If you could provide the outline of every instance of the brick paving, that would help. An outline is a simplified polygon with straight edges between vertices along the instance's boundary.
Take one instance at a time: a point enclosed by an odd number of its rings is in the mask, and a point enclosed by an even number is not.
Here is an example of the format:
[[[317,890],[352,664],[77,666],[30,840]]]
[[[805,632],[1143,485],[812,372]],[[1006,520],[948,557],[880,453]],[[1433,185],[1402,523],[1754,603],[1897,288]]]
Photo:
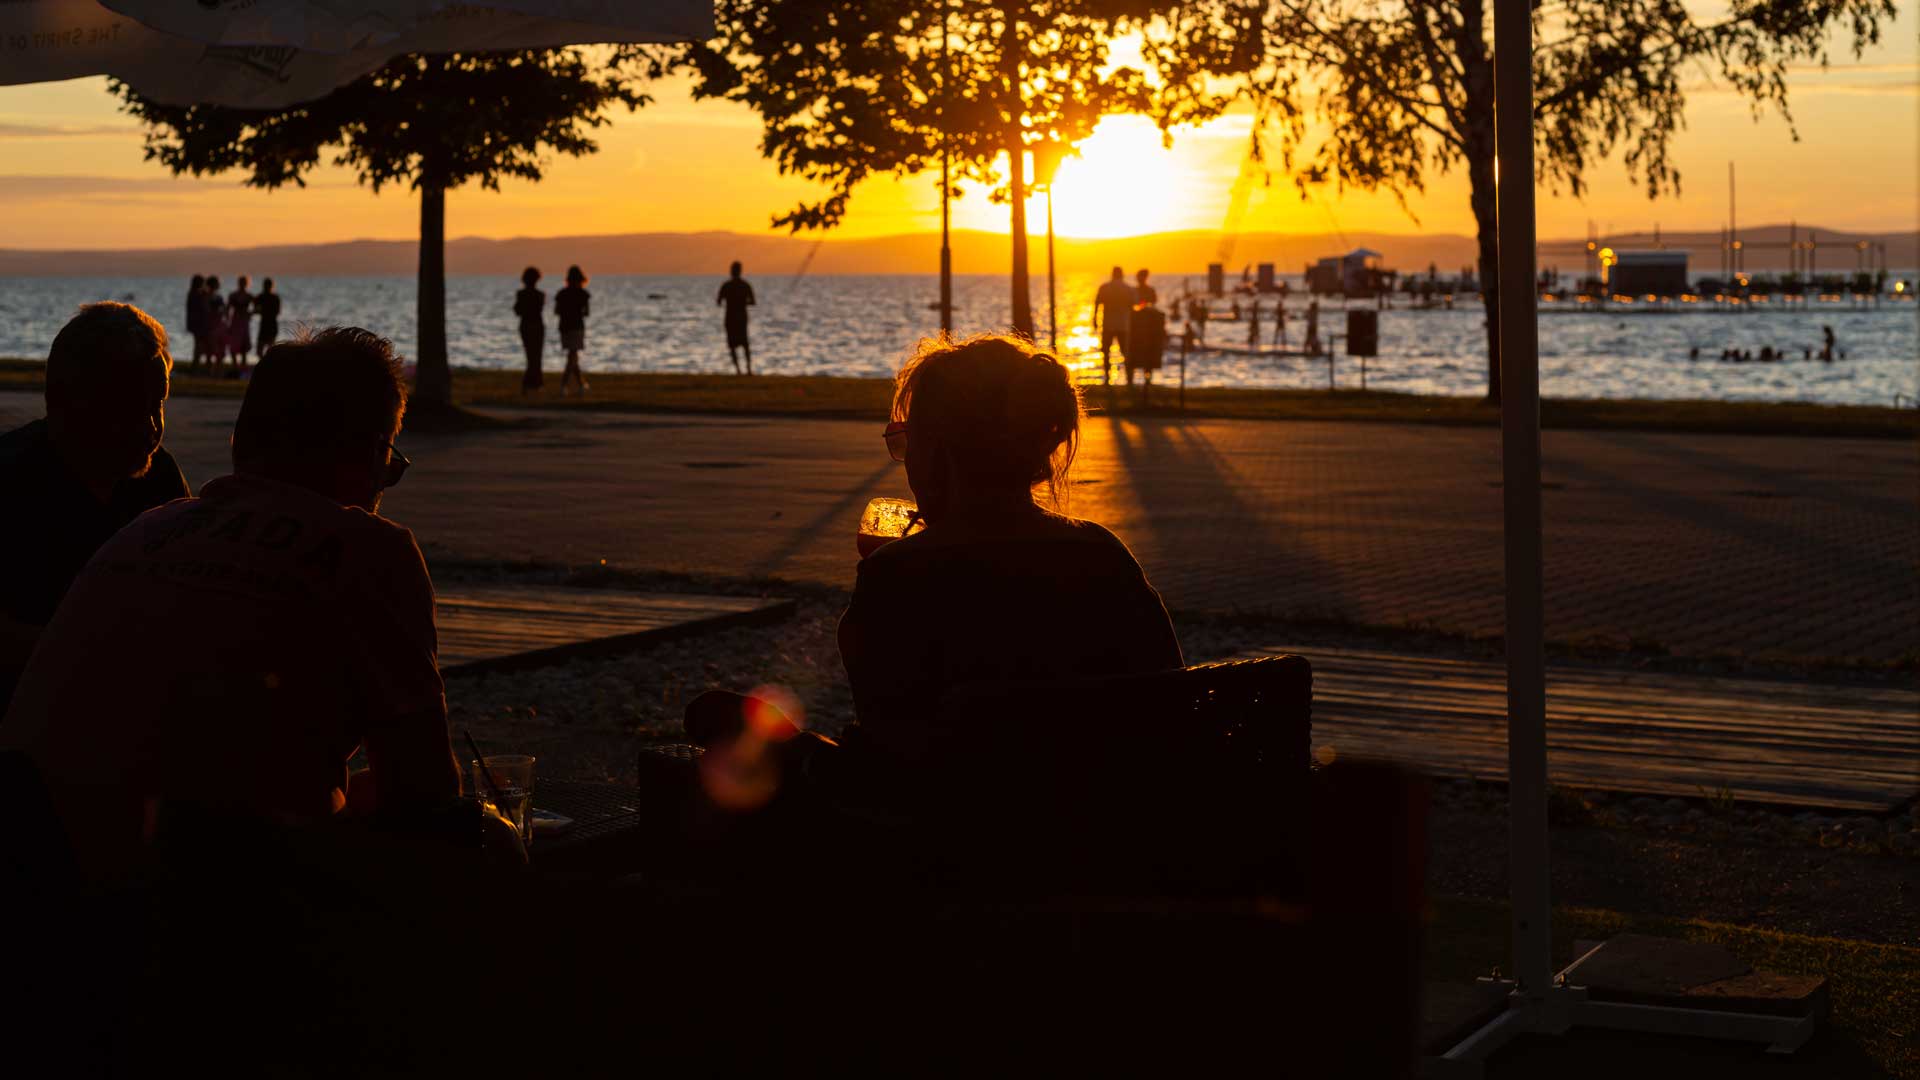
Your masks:
[[[1853,657],[1882,663],[1913,654],[1920,634],[1920,466],[1911,443],[1883,440],[1550,431],[1544,437],[1548,633],[1556,641],[1655,646],[1685,657],[1727,653],[1778,659]],[[1497,430],[1386,424],[1092,419],[1087,423],[1070,509],[1107,525],[1131,545],[1172,607],[1195,611],[1334,618],[1360,624],[1497,635],[1502,611],[1499,444]],[[432,557],[565,563],[847,585],[853,580],[853,525],[868,498],[908,494],[903,472],[884,455],[877,422],[579,413],[537,413],[551,422],[533,430],[435,438],[402,436],[416,467],[388,499],[387,512],[416,530]],[[224,472],[233,402],[181,398],[171,403],[168,442],[196,483]],[[39,413],[34,396],[0,394],[0,425],[10,427]]]

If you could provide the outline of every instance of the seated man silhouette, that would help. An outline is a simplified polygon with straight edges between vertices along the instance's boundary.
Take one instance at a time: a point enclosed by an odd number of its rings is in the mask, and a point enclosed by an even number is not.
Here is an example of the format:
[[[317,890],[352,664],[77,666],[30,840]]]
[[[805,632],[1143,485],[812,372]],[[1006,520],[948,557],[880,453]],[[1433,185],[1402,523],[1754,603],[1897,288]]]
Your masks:
[[[0,437],[0,496],[9,508],[10,524],[0,531],[0,711],[4,709],[26,660],[75,576],[101,544],[140,513],[192,493],[180,469],[161,444],[172,363],[164,329],[146,313],[125,303],[105,302],[85,305],[56,335],[47,357],[44,417]]]
[[[363,745],[371,770],[352,779],[352,803],[405,813],[453,804],[460,793],[436,656],[433,588],[412,533],[377,513],[384,489],[397,483],[409,462],[393,446],[406,400],[400,366],[388,341],[359,328],[332,328],[276,345],[258,362],[231,437],[235,473],[207,483],[200,494],[143,516],[111,539],[81,572],[30,661],[0,729],[0,747],[21,749],[37,764],[86,876],[112,882],[149,864],[155,830],[183,813],[191,819],[297,827],[328,821],[349,805],[348,759]]]

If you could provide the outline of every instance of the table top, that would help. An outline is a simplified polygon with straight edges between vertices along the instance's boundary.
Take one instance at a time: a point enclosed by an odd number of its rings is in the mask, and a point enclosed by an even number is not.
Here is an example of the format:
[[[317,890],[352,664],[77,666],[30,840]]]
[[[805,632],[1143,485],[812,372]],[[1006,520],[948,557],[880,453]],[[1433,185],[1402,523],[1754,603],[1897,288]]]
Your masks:
[[[644,811],[634,788],[628,785],[600,782],[542,778],[537,781],[533,803],[537,809],[552,811],[572,819],[572,825],[553,834],[537,836],[532,847],[535,860],[544,852],[581,845],[639,827],[643,824]]]

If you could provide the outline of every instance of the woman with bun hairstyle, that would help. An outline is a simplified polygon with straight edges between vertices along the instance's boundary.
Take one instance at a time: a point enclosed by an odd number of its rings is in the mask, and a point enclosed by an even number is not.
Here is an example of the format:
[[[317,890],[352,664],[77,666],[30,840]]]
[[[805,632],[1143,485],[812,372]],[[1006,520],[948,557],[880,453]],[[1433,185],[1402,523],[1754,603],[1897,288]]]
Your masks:
[[[1163,604],[1128,548],[1105,527],[1064,514],[1069,472],[1078,444],[1081,401],[1070,372],[1051,355],[1010,336],[983,335],[960,341],[926,339],[899,372],[886,439],[889,451],[903,463],[926,528],[878,550],[860,563],[852,600],[838,628],[838,642],[855,702],[860,740],[895,761],[911,762],[920,738],[915,726],[949,690],[966,683],[1118,675],[1182,667],[1182,652]]]

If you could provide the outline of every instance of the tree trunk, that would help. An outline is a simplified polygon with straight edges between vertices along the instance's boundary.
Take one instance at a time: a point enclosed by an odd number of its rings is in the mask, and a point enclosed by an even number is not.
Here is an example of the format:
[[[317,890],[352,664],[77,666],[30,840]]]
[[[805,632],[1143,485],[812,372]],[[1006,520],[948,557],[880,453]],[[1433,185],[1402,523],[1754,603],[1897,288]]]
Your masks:
[[[1011,322],[1015,332],[1031,340],[1035,335],[1029,288],[1029,250],[1025,202],[1027,193],[1025,178],[1024,147],[1020,126],[1016,123],[1011,130],[1009,141],[1010,169],[1012,263],[1012,291]]]
[[[1486,319],[1488,373],[1487,400],[1496,402],[1500,399],[1498,211],[1495,176],[1496,155],[1495,89],[1492,57],[1485,45],[1483,4],[1478,0],[1463,0],[1460,26],[1453,36],[1462,71],[1464,128],[1461,132],[1470,186],[1470,204],[1475,218],[1479,251],[1478,277]]]
[[[444,240],[445,236],[445,188],[440,183],[423,179],[420,186],[421,208],[417,286],[417,318],[416,371],[413,399],[417,404],[431,408],[452,406],[451,377],[446,337]]]
[[[1486,320],[1488,374],[1487,399],[1496,402],[1500,400],[1499,304],[1499,249],[1497,205],[1491,142],[1489,138],[1488,156],[1484,161],[1477,155],[1469,160],[1470,202],[1476,223],[1479,254],[1477,272]]]
[[[1035,336],[1029,289],[1028,239],[1026,221],[1026,187],[1024,129],[1024,92],[1022,86],[1022,46],[1017,18],[1010,9],[1003,25],[999,42],[1001,75],[1002,113],[1005,126],[1010,173],[1012,268],[1011,279],[1011,322],[1013,331],[1029,340]]]

